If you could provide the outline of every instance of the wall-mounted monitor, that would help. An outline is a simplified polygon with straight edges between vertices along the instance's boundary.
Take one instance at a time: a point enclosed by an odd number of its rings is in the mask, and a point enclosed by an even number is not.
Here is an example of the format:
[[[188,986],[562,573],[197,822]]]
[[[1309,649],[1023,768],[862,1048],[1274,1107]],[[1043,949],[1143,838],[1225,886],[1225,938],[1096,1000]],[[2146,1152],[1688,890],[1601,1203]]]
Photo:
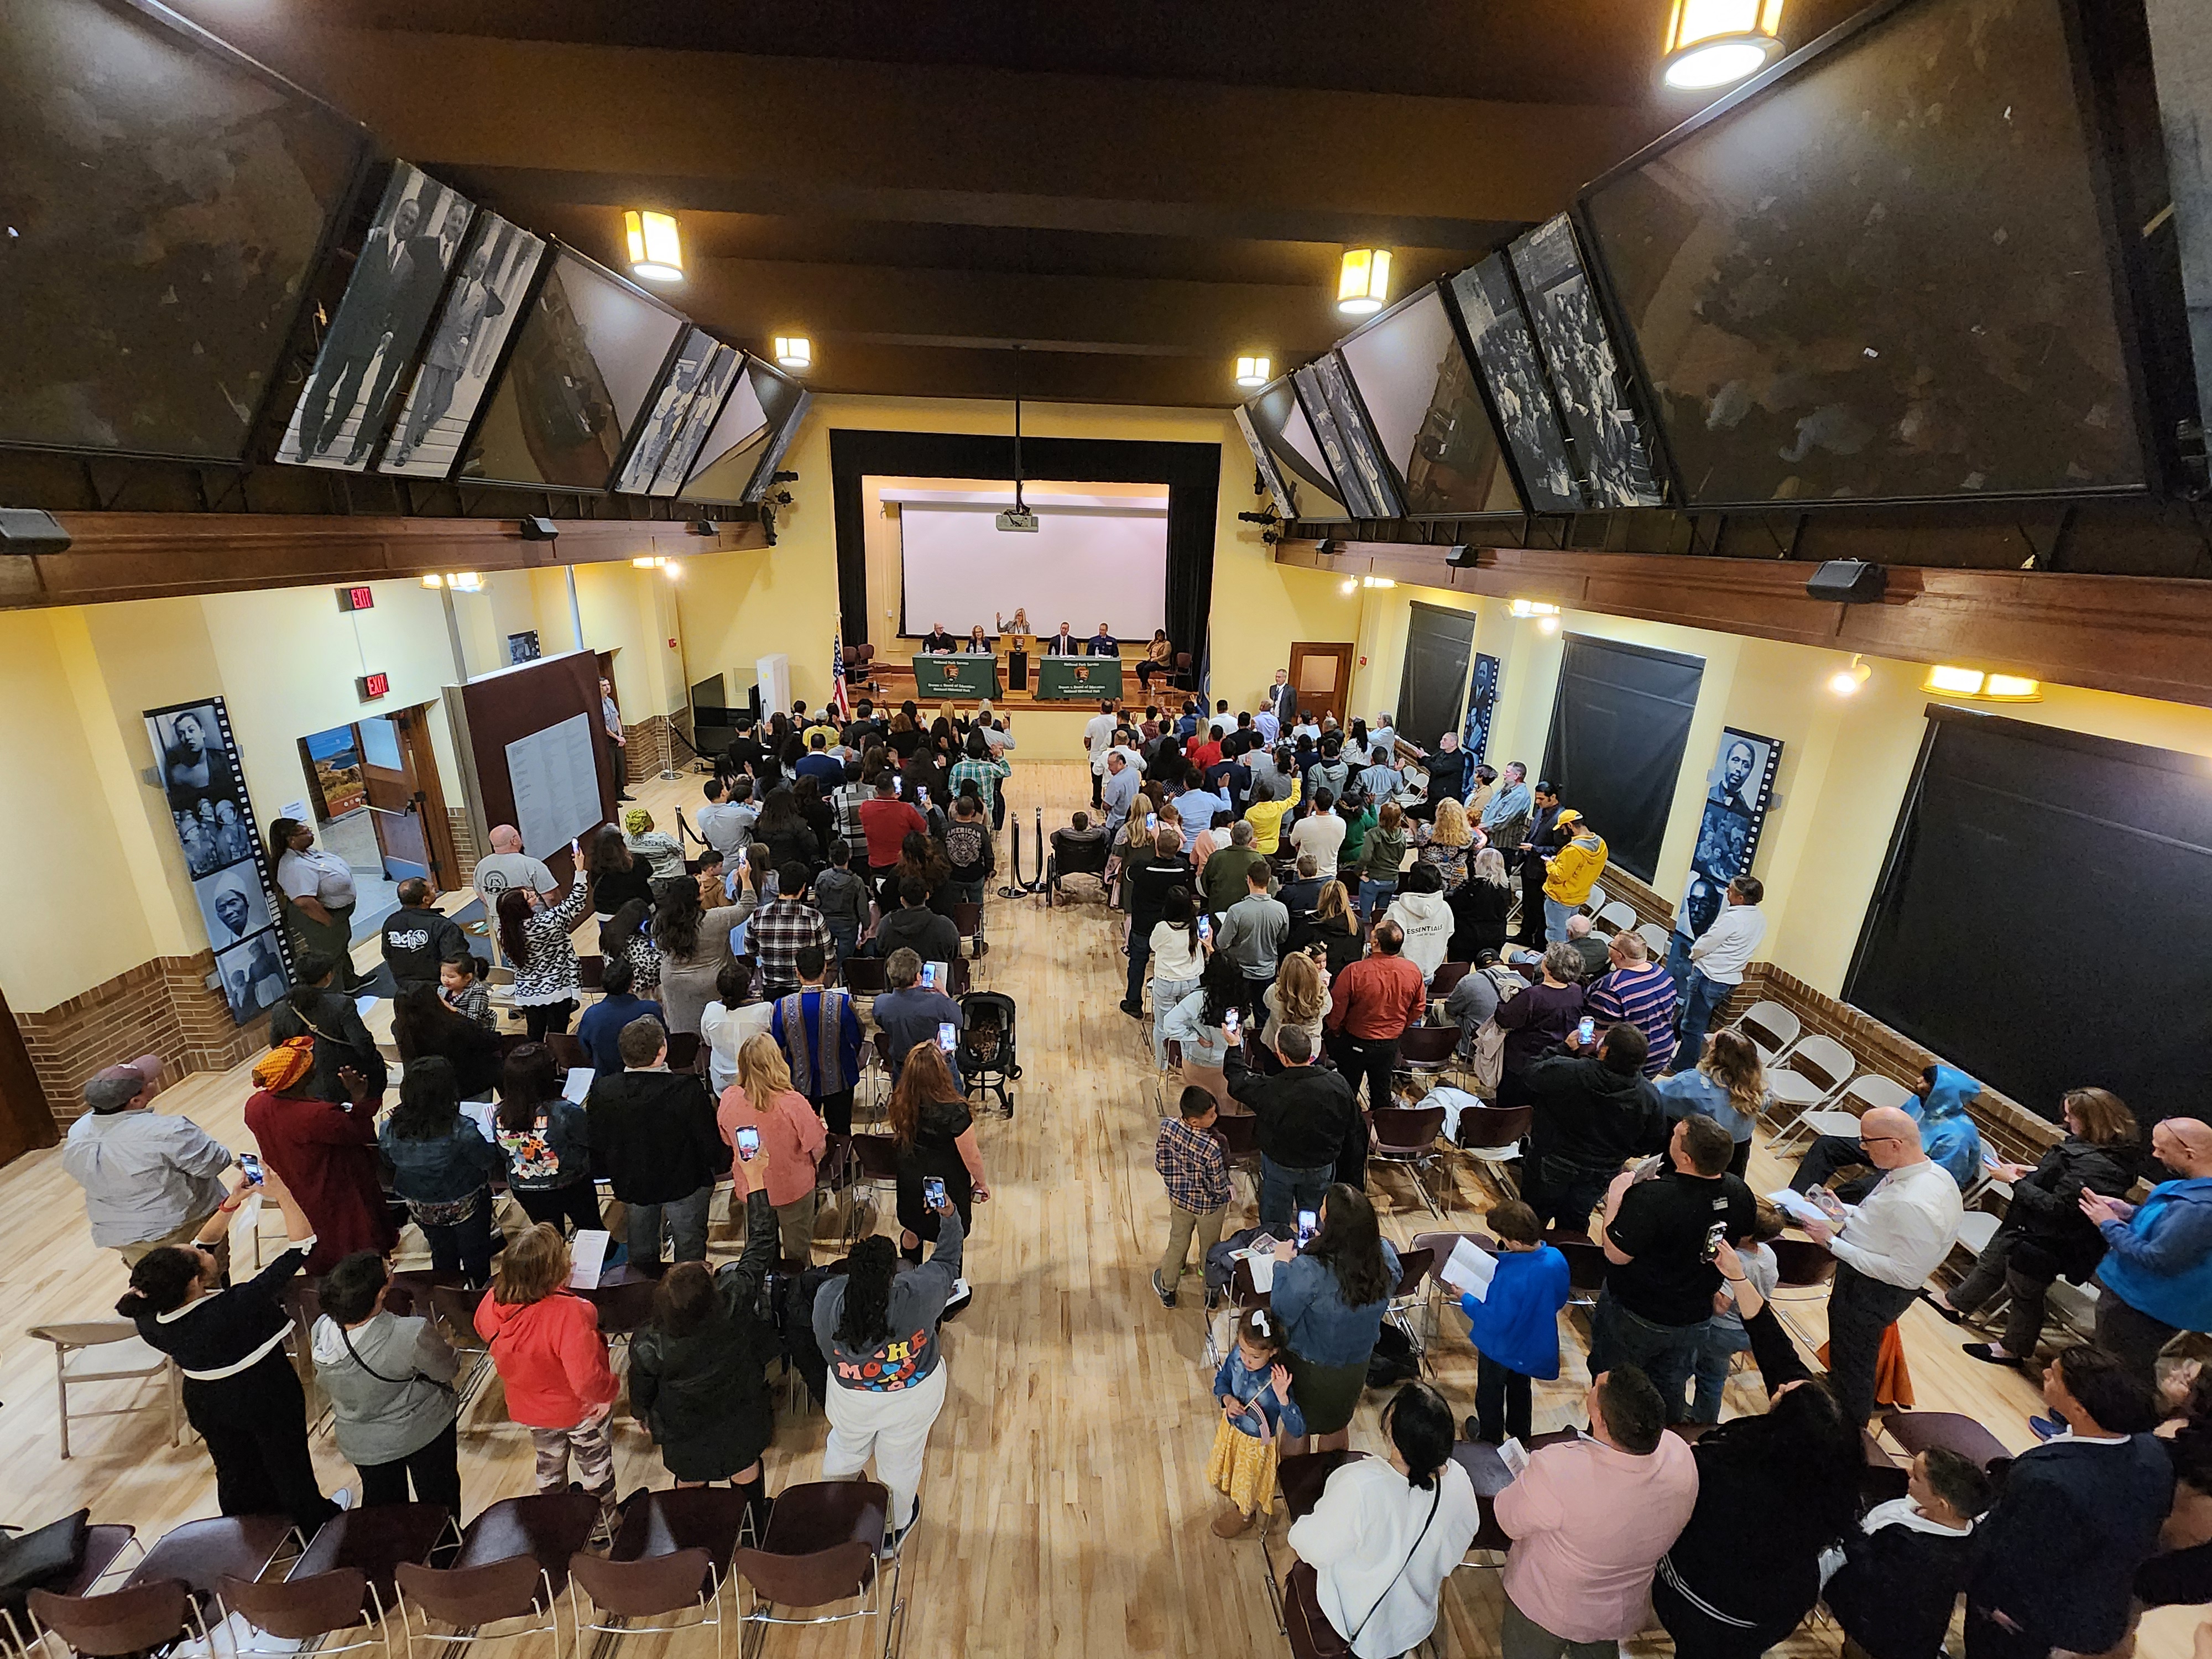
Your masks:
[[[656,472],[648,494],[665,497],[677,495],[701,452],[744,365],[744,354],[732,347],[717,343]]]
[[[1654,472],[1650,448],[1635,411],[1626,394],[1618,362],[1570,221],[1563,215],[1516,240],[1509,252],[1527,301],[1536,339],[1551,374],[1589,490],[1589,505],[1600,508],[1661,505],[1664,496]]]
[[[686,325],[680,313],[570,249],[560,247],[521,324],[459,475],[465,480],[593,492],[610,489],[630,435]]]
[[[522,315],[547,245],[495,214],[480,209],[414,379],[377,466],[380,472],[437,479],[449,476],[500,362],[504,345]]]
[[[1583,498],[1553,397],[1504,253],[1495,253],[1455,276],[1449,283],[1532,509],[1553,512],[1579,511]]]
[[[428,329],[448,276],[467,239],[474,204],[404,160],[395,163],[337,307],[320,342],[317,358],[276,453],[278,462],[352,471],[366,471],[380,442],[409,366]]]
[[[1285,517],[1311,521],[1347,520],[1353,515],[1344,501],[1328,460],[1301,404],[1291,377],[1285,375],[1261,390],[1238,413],[1249,425],[1248,443],[1255,440],[1274,464],[1274,476],[1268,483],[1272,494],[1280,486],[1276,506]]]
[[[1363,516],[1382,518],[1403,517],[1404,509],[1397,494],[1396,481],[1384,459],[1382,443],[1338,353],[1333,350],[1320,356],[1312,366],[1315,385],[1319,388],[1337,428],[1345,454],[1373,510]]]
[[[690,328],[672,359],[647,410],[636,424],[628,455],[624,459],[614,486],[618,492],[647,494],[681,428],[715,353],[727,349],[696,326]]]
[[[2061,0],[1924,0],[1895,8],[1600,182],[1585,198],[1594,250],[1630,330],[1686,495],[1698,506],[1836,499],[1906,499],[2142,486],[2147,477],[2096,189]]]
[[[1336,349],[1359,396],[1385,462],[1393,470],[1406,516],[1519,512],[1522,504],[1503,458],[1497,431],[1437,284],[1431,283],[1409,295],[1340,343]]]
[[[759,358],[749,356],[699,453],[699,459],[680,494],[701,501],[742,504],[758,500],[805,409],[805,388]]]
[[[0,444],[230,462],[244,459],[254,423],[279,373],[328,240],[349,208],[369,148],[365,131],[191,26],[154,12],[95,0],[9,0],[0,17]]]

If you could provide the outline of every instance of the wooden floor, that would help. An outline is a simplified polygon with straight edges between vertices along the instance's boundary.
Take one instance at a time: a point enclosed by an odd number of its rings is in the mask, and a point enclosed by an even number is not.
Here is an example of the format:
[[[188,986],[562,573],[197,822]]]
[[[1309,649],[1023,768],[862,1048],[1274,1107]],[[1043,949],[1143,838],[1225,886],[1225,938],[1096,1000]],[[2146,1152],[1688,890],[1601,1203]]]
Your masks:
[[[904,1650],[912,1655],[1202,1655],[1210,1659],[1282,1653],[1254,1539],[1219,1541],[1207,1529],[1218,1501],[1201,1478],[1213,1431],[1197,1294],[1164,1311],[1147,1283],[1164,1238],[1167,1207],[1151,1161],[1156,1124],[1148,1046],[1137,1024],[1115,1010],[1123,975],[1115,915],[992,897],[977,984],[1018,998],[1022,1079],[1015,1118],[979,1121],[994,1201],[979,1210],[966,1263],[977,1299],[945,1338],[951,1391],[930,1444],[922,1521],[906,1553]],[[149,1540],[179,1521],[215,1513],[211,1469],[198,1443],[169,1447],[158,1410],[79,1423],[72,1461],[58,1457],[51,1350],[21,1334],[30,1324],[104,1316],[125,1281],[117,1257],[89,1243],[79,1192],[48,1151],[0,1170],[0,1212],[14,1218],[0,1260],[7,1328],[0,1335],[0,1467],[7,1471],[0,1520],[34,1523],[89,1504],[94,1521],[129,1521]],[[2027,1381],[1964,1358],[1954,1329],[1916,1305],[1904,1328],[1919,1405],[1971,1413],[2015,1449],[2031,1443],[2024,1419],[2038,1401]],[[507,1419],[495,1383],[463,1425],[463,1475],[469,1511],[532,1488],[531,1442]],[[1445,1593],[1444,1651],[1492,1655],[1499,1616],[1496,1575],[1468,1569],[1455,1575]],[[238,1148],[248,1084],[245,1069],[193,1078],[161,1098]],[[1088,799],[1085,770],[1061,764],[1018,767],[1011,785],[1017,823],[1042,805],[1048,828]],[[770,1488],[818,1477],[825,1420],[817,1411],[782,1423],[769,1459]],[[1537,1391],[1538,1431],[1579,1420],[1583,1333],[1569,1321],[1565,1374]],[[1472,1410],[1474,1360],[1455,1313],[1434,1352],[1437,1381],[1462,1416]],[[767,1645],[776,1655],[861,1654],[879,1638],[866,1627],[776,1632]],[[622,1489],[669,1482],[641,1429],[618,1411],[616,1463]],[[1402,1177],[1375,1177],[1389,1231],[1401,1242],[1434,1223]],[[2181,1659],[2195,1619],[2176,1609],[2145,1620],[2146,1659]],[[1487,1200],[1467,1173],[1456,1175],[1450,1225],[1475,1221]],[[656,814],[696,794],[690,779],[638,786]],[[1787,1644],[1796,1654],[1835,1653],[1838,1632],[1815,1625]],[[353,1479],[325,1435],[314,1448],[330,1489]],[[1790,1317],[1817,1343],[1823,1323],[1819,1303],[1790,1304]],[[644,1638],[704,1659],[710,1632]],[[1787,1172],[1761,1148],[1753,1164],[1753,1184],[1767,1191]],[[1373,1394],[1354,1425],[1354,1445],[1378,1449]],[[124,1403],[137,1384],[82,1393],[78,1404]],[[1731,1386],[1731,1409],[1757,1407],[1756,1377]],[[1631,1646],[1640,1654],[1671,1645],[1656,1631]]]

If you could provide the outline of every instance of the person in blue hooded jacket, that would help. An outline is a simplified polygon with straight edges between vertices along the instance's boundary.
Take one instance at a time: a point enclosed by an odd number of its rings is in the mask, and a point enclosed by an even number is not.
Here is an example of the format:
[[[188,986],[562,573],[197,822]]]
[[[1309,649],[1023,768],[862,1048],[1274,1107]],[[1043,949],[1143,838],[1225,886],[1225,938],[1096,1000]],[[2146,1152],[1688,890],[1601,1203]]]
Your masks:
[[[1527,1442],[1532,1429],[1532,1379],[1555,1380],[1560,1373],[1557,1316],[1571,1297],[1570,1269],[1563,1254],[1543,1238],[1540,1226],[1531,1206],[1515,1199],[1488,1211],[1485,1222],[1498,1242],[1493,1276],[1481,1296],[1463,1294],[1459,1306],[1470,1322],[1469,1339],[1479,1352],[1475,1417],[1468,1419],[1468,1437],[1498,1445],[1509,1436]]]
[[[2177,1177],[2156,1184],[2140,1206],[2086,1189],[2079,1199],[2081,1211],[2098,1228],[2108,1248],[2095,1278],[2102,1291],[2097,1306],[2095,1340],[2143,1377],[2150,1377],[2160,1347],[2180,1331],[2212,1329],[2212,1125],[2191,1116],[2163,1119],[2151,1133],[2151,1156]]]
[[[1983,1151],[1981,1137],[1967,1110],[1968,1103],[1982,1091],[1980,1083],[1954,1066],[1938,1063],[1923,1068],[1915,1098],[1902,1103],[1901,1109],[1920,1125],[1923,1150],[1929,1159],[1946,1169],[1964,1194],[1980,1176]],[[1856,1165],[1868,1166],[1865,1175],[1844,1182],[1833,1190],[1846,1203],[1860,1202],[1881,1178],[1856,1136],[1822,1135],[1808,1150],[1789,1184],[1793,1191],[1806,1193],[1826,1184],[1838,1171]]]

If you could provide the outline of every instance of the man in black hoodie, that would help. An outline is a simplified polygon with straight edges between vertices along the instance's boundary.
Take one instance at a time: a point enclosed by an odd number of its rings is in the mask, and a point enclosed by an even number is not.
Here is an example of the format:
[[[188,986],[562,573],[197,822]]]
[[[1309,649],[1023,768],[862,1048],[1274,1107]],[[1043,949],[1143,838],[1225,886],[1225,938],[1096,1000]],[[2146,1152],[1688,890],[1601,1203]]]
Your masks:
[[[1544,1227],[1558,1223],[1571,1231],[1586,1231],[1590,1213],[1626,1158],[1660,1149],[1667,1141],[1667,1127],[1661,1100],[1654,1085],[1641,1074],[1649,1044],[1639,1027],[1620,1023],[1607,1029],[1594,1052],[1582,1048],[1576,1033],[1570,1033],[1568,1043],[1530,1062],[1521,1075],[1534,1113],[1522,1183],[1522,1194]]]
[[[1228,1049],[1225,1067],[1231,1095],[1254,1111],[1261,1161],[1259,1206],[1261,1224],[1290,1229],[1298,1208],[1317,1210],[1354,1136],[1364,1155],[1366,1128],[1351,1087],[1340,1073],[1312,1066],[1312,1039],[1304,1029],[1285,1023],[1278,1031],[1275,1051],[1285,1069],[1271,1078],[1247,1067],[1239,1046]]]
[[[471,954],[465,935],[456,921],[432,906],[429,883],[417,877],[400,882],[395,892],[401,906],[388,917],[382,927],[382,953],[400,993],[417,986],[437,987],[441,961],[467,961]]]
[[[1157,830],[1148,857],[1126,864],[1121,878],[1128,886],[1131,921],[1127,942],[1128,969],[1125,998],[1120,1005],[1122,1012],[1139,1018],[1146,1017],[1140,998],[1151,956],[1151,933],[1160,920],[1167,895],[1175,886],[1196,886],[1196,878],[1189,863],[1181,854],[1182,836],[1172,826],[1163,825]]]
[[[676,1261],[705,1261],[708,1211],[714,1184],[732,1165],[732,1148],[719,1132],[714,1098],[702,1076],[668,1069],[666,1033],[658,1020],[646,1014],[624,1025],[617,1041],[624,1070],[595,1079],[584,1103],[594,1175],[605,1176],[629,1212],[626,1235],[630,1266],[647,1273],[659,1273],[664,1218]]]

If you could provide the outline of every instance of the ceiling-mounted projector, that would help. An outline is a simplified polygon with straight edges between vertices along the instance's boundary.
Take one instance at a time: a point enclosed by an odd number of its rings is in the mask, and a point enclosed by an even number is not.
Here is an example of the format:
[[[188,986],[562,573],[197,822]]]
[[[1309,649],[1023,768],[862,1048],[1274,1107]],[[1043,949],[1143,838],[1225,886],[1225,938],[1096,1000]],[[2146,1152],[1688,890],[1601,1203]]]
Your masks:
[[[1036,513],[1023,510],[1012,510],[998,514],[995,521],[996,529],[1000,532],[1036,532],[1039,529],[1039,520]]]

